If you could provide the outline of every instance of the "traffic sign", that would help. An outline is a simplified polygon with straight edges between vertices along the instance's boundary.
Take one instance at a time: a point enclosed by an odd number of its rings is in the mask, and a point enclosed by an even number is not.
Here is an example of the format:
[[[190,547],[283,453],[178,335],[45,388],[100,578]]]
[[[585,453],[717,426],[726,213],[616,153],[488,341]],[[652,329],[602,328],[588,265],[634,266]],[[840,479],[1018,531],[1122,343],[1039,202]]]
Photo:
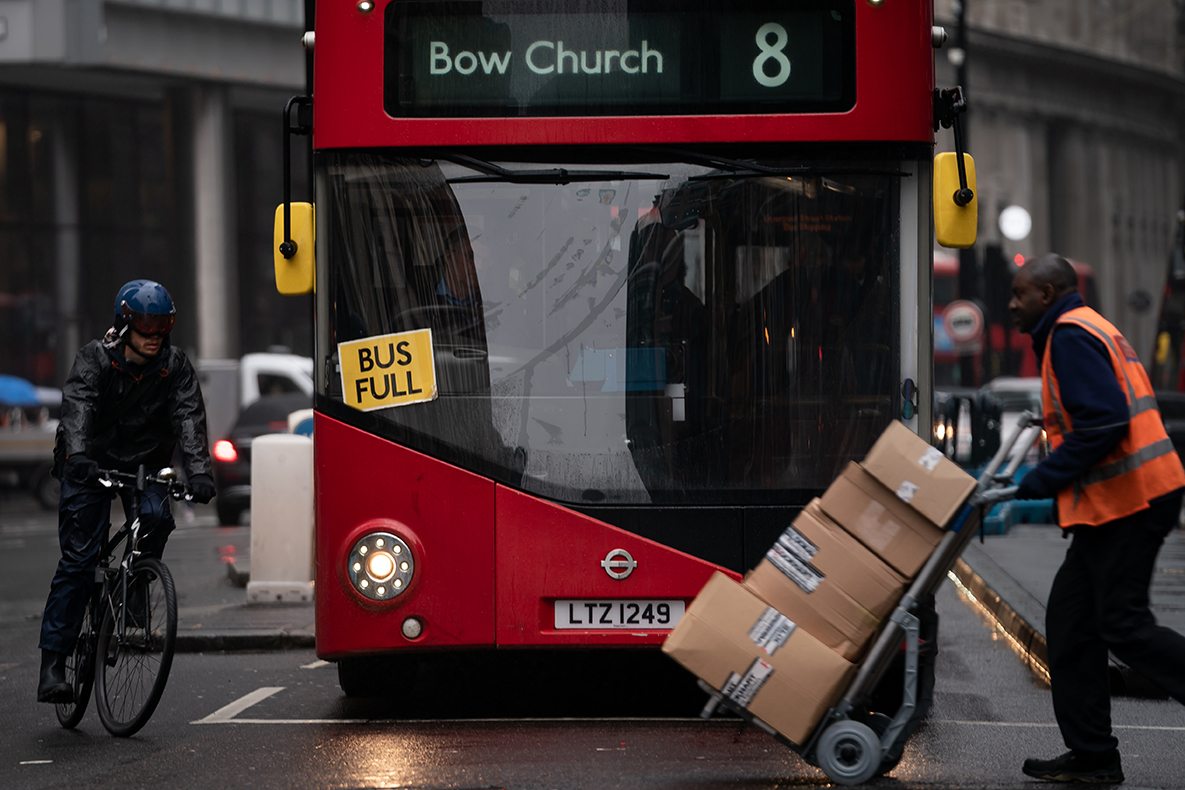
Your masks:
[[[961,300],[953,302],[946,307],[943,314],[944,323],[948,336],[957,345],[974,343],[982,339],[984,328],[984,317],[982,311],[977,305],[969,301]]]

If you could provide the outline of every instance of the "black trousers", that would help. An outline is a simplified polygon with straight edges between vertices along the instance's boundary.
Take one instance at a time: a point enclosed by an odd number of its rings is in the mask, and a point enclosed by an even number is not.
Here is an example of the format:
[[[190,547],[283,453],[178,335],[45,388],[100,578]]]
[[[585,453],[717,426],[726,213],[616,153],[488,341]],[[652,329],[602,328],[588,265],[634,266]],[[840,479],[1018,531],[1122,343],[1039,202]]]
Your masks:
[[[1185,703],[1185,636],[1157,623],[1149,608],[1149,588],[1157,554],[1166,536],[1178,522],[1182,497],[1178,495],[1157,501],[1148,509],[1097,527],[1077,527],[1064,561],[1055,578],[1048,603],[1046,629],[1054,711],[1067,748],[1085,753],[1113,750],[1118,742],[1111,730],[1108,650],[1181,703]]]

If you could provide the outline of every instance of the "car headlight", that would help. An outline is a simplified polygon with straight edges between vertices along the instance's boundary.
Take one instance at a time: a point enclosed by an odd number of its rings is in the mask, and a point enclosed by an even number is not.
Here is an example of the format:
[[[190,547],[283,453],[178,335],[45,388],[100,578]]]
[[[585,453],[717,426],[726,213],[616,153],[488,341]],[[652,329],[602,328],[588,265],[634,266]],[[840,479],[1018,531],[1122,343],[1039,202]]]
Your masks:
[[[368,599],[378,601],[392,600],[406,590],[412,579],[415,569],[415,559],[409,546],[399,537],[387,532],[376,532],[364,536],[355,543],[349,555],[347,569],[348,578],[356,591]]]

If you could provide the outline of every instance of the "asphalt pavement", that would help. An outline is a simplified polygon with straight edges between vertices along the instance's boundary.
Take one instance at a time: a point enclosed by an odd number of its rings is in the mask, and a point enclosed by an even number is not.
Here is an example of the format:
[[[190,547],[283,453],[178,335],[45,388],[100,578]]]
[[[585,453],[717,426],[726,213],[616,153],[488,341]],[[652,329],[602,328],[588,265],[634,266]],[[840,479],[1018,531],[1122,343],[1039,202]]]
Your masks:
[[[164,560],[173,575],[178,599],[178,652],[253,651],[314,647],[314,603],[247,604],[246,584],[250,573],[250,526],[221,526],[211,506],[173,506],[177,526],[165,549]],[[39,621],[58,554],[55,513],[40,509],[32,499],[14,491],[0,491],[0,549],[20,550],[23,561],[0,576],[0,620]],[[113,504],[112,523],[123,523],[122,508]]]
[[[1063,538],[1060,527],[1047,524],[1016,524],[1004,535],[987,535],[973,540],[952,572],[953,580],[975,599],[979,606],[996,621],[997,628],[1008,637],[1036,675],[1047,682],[1048,670],[1045,641],[1045,605],[1056,573],[1073,538]],[[1168,536],[1159,554],[1151,586],[1151,609],[1158,622],[1185,634],[1185,529],[1177,528]],[[1112,695],[1162,697],[1160,691],[1112,657]]]
[[[166,697],[149,726],[132,739],[109,739],[92,714],[77,731],[61,730],[47,708],[30,701],[36,677],[36,630],[57,551],[56,518],[50,513],[0,497],[0,712],[0,773],[15,790],[120,786],[311,788],[330,786],[513,787],[522,789],[609,787],[819,786],[821,775],[758,730],[723,718],[701,723],[662,707],[638,719],[622,713],[618,686],[592,719],[572,710],[554,713],[555,685],[525,683],[527,714],[492,704],[489,689],[410,702],[408,698],[356,700],[341,695],[334,669],[305,649],[276,649],[312,643],[312,604],[248,604],[243,576],[250,571],[250,527],[219,526],[210,507],[181,514],[165,555],[178,586],[182,655],[177,656]],[[937,658],[934,706],[886,785],[900,788],[1017,787],[1025,783],[1018,765],[1025,756],[1050,756],[1063,750],[1036,660],[1028,658],[1033,674],[1011,657],[1041,643],[1044,597],[1067,546],[1056,527],[1022,525],[969,547],[956,577],[961,581],[938,591],[942,647]],[[1131,787],[1181,787],[1181,708],[1174,703],[1135,698],[1117,700],[1113,711]],[[1162,552],[1152,595],[1160,621],[1185,631],[1185,536],[1175,531]],[[591,678],[575,673],[564,690],[587,686]],[[978,617],[965,605],[969,592],[979,606]],[[703,697],[695,690],[686,702],[698,709]],[[984,629],[988,612],[997,622]]]
[[[198,506],[176,512],[177,530],[170,539],[165,558],[173,574],[179,598],[179,652],[272,650],[315,647],[314,603],[248,603],[245,587],[250,577],[250,528],[246,526],[220,526],[211,506]],[[951,573],[952,581],[976,601],[983,614],[992,618],[1040,680],[1048,678],[1045,651],[1045,604],[1052,581],[1069,545],[1055,525],[1016,524],[1005,534],[975,538]],[[1152,588],[1152,609],[1159,622],[1185,634],[1185,530],[1177,529],[1168,537],[1159,557]],[[56,529],[51,514],[38,510],[33,501],[5,495],[0,498],[0,533],[8,541],[37,537],[49,543]],[[1143,695],[1148,691],[1117,662],[1117,690]],[[44,593],[38,590],[24,592],[26,617],[38,614]],[[0,598],[11,607],[17,596],[0,589]],[[45,581],[52,573],[52,565],[45,570]],[[117,506],[112,518],[122,518]]]

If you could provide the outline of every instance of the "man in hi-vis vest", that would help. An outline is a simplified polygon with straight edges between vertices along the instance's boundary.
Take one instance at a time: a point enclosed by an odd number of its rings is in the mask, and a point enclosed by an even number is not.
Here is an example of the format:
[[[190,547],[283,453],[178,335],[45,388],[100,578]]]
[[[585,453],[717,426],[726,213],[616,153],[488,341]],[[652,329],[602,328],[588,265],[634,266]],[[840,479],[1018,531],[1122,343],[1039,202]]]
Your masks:
[[[1041,363],[1044,426],[1053,449],[1050,455],[1020,481],[1017,496],[1022,499],[1055,498],[1058,524],[1074,538],[1052,585],[1047,610],[1047,641],[1054,711],[1068,752],[1051,760],[1026,759],[1023,770],[1026,775],[1052,781],[1123,782],[1123,773],[1110,718],[1108,651],[1185,704],[1185,636],[1157,624],[1149,608],[1149,587],[1156,556],[1166,535],[1178,523],[1185,473],[1165,431],[1148,377],[1130,344],[1114,326],[1082,301],[1073,267],[1060,256],[1049,254],[1025,262],[1013,281],[1009,308],[1019,329],[1031,335],[1034,350]]]

